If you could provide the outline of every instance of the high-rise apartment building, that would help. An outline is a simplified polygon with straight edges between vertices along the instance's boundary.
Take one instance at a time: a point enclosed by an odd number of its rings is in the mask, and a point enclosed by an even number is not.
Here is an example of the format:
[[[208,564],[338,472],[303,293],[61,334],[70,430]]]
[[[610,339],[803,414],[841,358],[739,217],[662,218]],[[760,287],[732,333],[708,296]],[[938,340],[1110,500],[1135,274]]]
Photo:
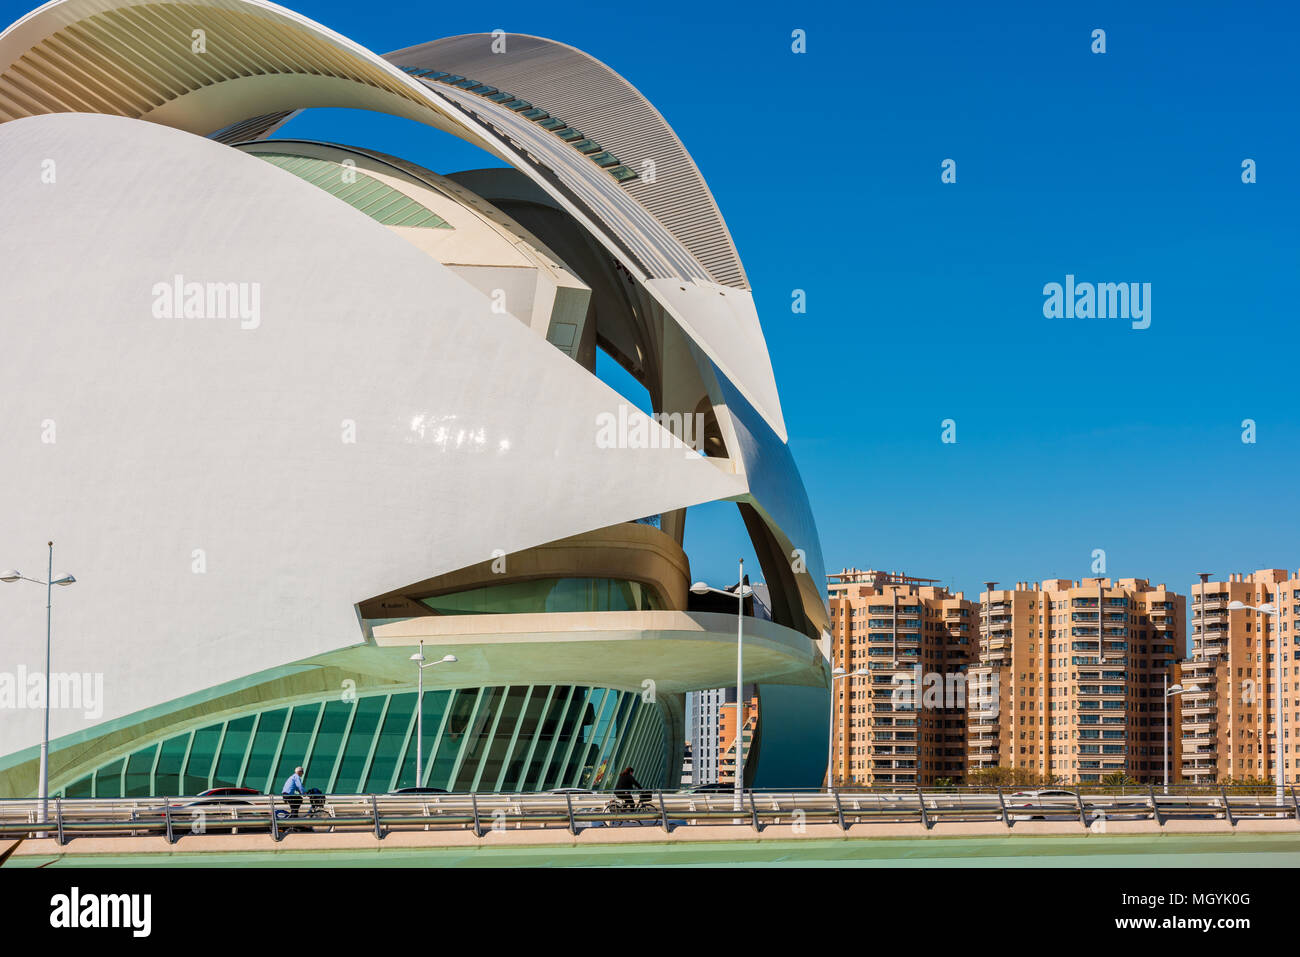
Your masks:
[[[980,596],[977,659],[970,669],[971,679],[996,689],[996,707],[972,709],[968,716],[968,763],[971,771],[994,767],[1014,768],[1068,783],[1094,782],[1121,772],[1143,783],[1162,780],[1165,730],[1164,685],[1185,642],[1185,597],[1142,579],[1100,579],[1077,581],[1058,579],[1038,583],[1018,582],[1014,589],[995,589],[990,581]]]
[[[827,577],[832,630],[832,667],[844,669],[844,676],[834,680],[831,779],[834,784],[891,785],[932,785],[945,778],[958,784],[965,774],[965,670],[973,654],[977,605],[931,580],[869,570],[849,569]]]
[[[720,718],[725,698],[725,689],[709,689],[686,694],[687,740],[691,750],[691,774],[689,780],[683,777],[683,784],[691,787],[718,781],[719,759]]]
[[[735,765],[736,761],[735,734],[737,712],[736,703],[736,688],[729,688],[719,691],[723,699],[717,724],[718,734],[716,741],[717,768],[716,783],[735,784]],[[745,698],[742,717],[743,725],[742,743],[743,747],[743,758],[747,767],[752,759],[751,748],[759,714],[758,698],[751,683],[743,687]]]
[[[1178,780],[1187,783],[1219,783],[1247,778],[1275,779],[1278,714],[1281,718],[1283,777],[1287,784],[1299,782],[1296,748],[1300,717],[1295,685],[1296,625],[1300,618],[1300,570],[1294,576],[1282,569],[1262,569],[1249,574],[1233,573],[1224,581],[1208,581],[1208,574],[1193,586],[1191,618],[1192,655],[1179,666],[1179,682],[1183,685]],[[1281,655],[1280,707],[1276,673],[1279,651]],[[1257,609],[1273,605],[1273,615]]]

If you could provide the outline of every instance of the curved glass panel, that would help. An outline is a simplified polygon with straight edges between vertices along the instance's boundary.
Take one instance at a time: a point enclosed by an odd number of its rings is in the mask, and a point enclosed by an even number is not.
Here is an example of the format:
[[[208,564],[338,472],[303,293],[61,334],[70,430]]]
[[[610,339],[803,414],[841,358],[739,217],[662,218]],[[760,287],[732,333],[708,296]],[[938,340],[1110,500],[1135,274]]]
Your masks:
[[[330,193],[384,225],[423,228],[453,229],[446,220],[396,189],[356,169],[330,161],[288,153],[252,151],[251,155],[277,166]]]
[[[487,586],[423,599],[425,605],[444,615],[505,614],[661,610],[664,605],[655,590],[640,582],[600,578],[549,578]]]
[[[416,693],[410,690],[271,707],[182,733],[142,742],[126,757],[118,757],[55,792],[64,797],[185,796],[216,786],[242,786],[278,794],[295,767],[306,767],[305,784],[329,793],[379,793],[415,785]],[[630,764],[645,787],[666,787],[673,760],[665,717],[657,704],[644,702],[638,692],[574,686],[521,685],[426,692],[423,704],[423,786],[459,791],[532,791],[558,787],[612,788],[618,771]]]

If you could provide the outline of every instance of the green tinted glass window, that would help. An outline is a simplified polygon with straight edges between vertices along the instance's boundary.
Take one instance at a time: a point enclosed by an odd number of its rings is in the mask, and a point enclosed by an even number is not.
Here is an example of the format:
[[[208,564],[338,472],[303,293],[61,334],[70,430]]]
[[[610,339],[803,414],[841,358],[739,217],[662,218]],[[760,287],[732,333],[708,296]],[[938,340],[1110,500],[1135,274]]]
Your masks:
[[[126,759],[119,759],[100,769],[95,773],[95,797],[122,797],[122,785],[121,778]]]
[[[443,716],[452,695],[451,691],[426,691],[424,695],[423,712],[423,752],[422,765],[427,775]],[[397,782],[397,788],[417,786],[415,774],[415,752],[417,736],[417,729],[412,727],[402,762],[402,770]]]
[[[212,782],[212,787],[225,787],[238,786],[240,775],[256,715],[249,715],[228,722],[225,737],[221,745]]]
[[[292,712],[276,769],[271,778],[270,786],[273,793],[278,792],[297,766],[307,766],[307,752],[322,706],[319,702],[295,707]],[[315,784],[325,791],[327,781]]]
[[[465,743],[470,722],[479,693],[475,688],[453,692],[454,697],[451,703],[444,734],[439,740],[433,758],[433,766],[427,780],[430,786],[449,788],[451,774],[461,750]]]
[[[504,766],[513,733],[520,719],[528,691],[527,687],[514,687],[508,689],[501,701],[498,713],[494,717],[495,733],[489,723],[486,729],[491,736],[490,743],[478,772],[476,790],[495,791]]]
[[[641,583],[614,579],[563,578],[516,582],[480,588],[423,599],[424,604],[442,614],[449,615],[647,610],[660,610],[664,605],[655,590]]]
[[[549,118],[550,114],[546,111],[539,108],[534,108],[520,112],[520,114],[523,118],[535,121],[542,120]]]
[[[68,786],[65,791],[64,796],[70,798],[88,798],[92,796],[93,786],[93,775],[88,775],[76,781]]]
[[[359,699],[356,704],[356,714],[345,745],[334,788],[335,793],[360,793],[362,778],[383,709],[387,700],[386,696],[379,695]]]
[[[131,754],[127,762],[124,796],[130,797],[141,796],[148,796],[152,791],[152,769],[157,750],[156,744]]]
[[[576,150],[585,154],[594,153],[598,152],[602,149],[598,143],[589,139],[584,139],[575,141],[571,144]]]
[[[389,791],[400,753],[404,750],[407,732],[414,714],[416,693],[392,695],[383,723],[363,791],[382,793]]]
[[[184,794],[181,772],[185,756],[190,744],[191,734],[187,733],[170,738],[162,744],[155,773],[153,794],[164,795],[179,795]]]
[[[505,765],[500,789],[504,791],[516,791],[520,789],[526,768],[525,763],[537,732],[543,709],[546,703],[549,689],[543,686],[532,687],[524,710],[519,721],[513,747],[508,749],[504,761]]]
[[[257,151],[250,154],[282,169],[328,192],[384,225],[410,227],[452,229],[447,221],[400,191],[354,167],[346,167],[336,162],[278,152]]]
[[[341,754],[345,733],[356,706],[356,702],[335,699],[326,702],[315,745],[311,753],[309,762],[305,765],[307,774],[321,790],[327,790]]]
[[[499,92],[487,96],[488,100],[499,103],[504,103],[516,99],[512,93],[504,92]]]
[[[589,156],[593,162],[602,167],[612,167],[619,164],[619,160],[607,151],[602,151]]]
[[[208,788],[213,765],[223,726],[219,724],[200,729],[195,733],[183,779],[183,794],[192,795]]]
[[[623,182],[638,178],[638,174],[636,172],[624,165],[619,165],[609,169],[609,171],[618,181]]]
[[[554,134],[566,141],[575,141],[583,139],[585,137],[579,130],[569,127],[558,131]]]
[[[554,116],[538,121],[538,125],[544,129],[554,132],[565,128],[566,124]]]
[[[261,713],[252,742],[246,769],[241,786],[254,788],[267,794],[270,774],[288,714],[287,708]]]
[[[552,762],[552,751],[557,745],[559,723],[569,696],[569,689],[561,687],[555,689],[540,721],[536,734],[536,741],[524,776],[519,786],[523,789],[534,790],[541,789],[545,783],[543,775]]]

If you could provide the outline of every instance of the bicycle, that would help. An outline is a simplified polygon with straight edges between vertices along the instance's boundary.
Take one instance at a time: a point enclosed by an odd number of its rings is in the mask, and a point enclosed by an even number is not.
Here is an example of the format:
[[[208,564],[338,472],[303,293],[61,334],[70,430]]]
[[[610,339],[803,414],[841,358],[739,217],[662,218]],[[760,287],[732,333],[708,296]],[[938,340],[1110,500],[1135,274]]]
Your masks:
[[[630,797],[626,800],[617,796],[605,805],[603,812],[607,814],[636,814],[657,810],[651,798],[651,792],[645,790],[636,797]],[[621,826],[626,822],[619,820],[610,820],[609,825]]]

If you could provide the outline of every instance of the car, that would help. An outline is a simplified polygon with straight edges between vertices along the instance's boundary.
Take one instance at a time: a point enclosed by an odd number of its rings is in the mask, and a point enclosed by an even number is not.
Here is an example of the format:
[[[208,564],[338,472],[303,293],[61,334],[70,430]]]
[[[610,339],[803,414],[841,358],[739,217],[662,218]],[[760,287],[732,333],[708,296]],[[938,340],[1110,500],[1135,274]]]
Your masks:
[[[595,793],[592,789],[576,787],[564,787],[549,790],[545,793],[559,795],[571,794],[576,795],[591,795]]]
[[[1040,806],[1044,804],[1054,807],[1063,807],[1064,803],[1059,800],[1043,800],[1048,799],[1073,798],[1077,803],[1078,797],[1073,791],[1057,788],[1044,788],[1040,789],[1018,791],[1006,796],[1005,803],[1008,808],[1030,808]],[[1019,820],[1045,820],[1045,815],[1012,814],[1012,819]]]
[[[431,787],[417,787],[413,786],[398,789],[389,793],[393,795],[406,794],[445,794],[449,793],[446,789]]]
[[[251,799],[263,796],[261,792],[253,788],[233,787],[214,787],[201,792],[189,801],[170,803],[164,807],[154,807],[142,809],[132,813],[132,820],[143,822],[155,822],[165,818],[170,814],[190,821],[197,813],[207,809],[215,811],[251,806],[257,802]],[[277,817],[283,817],[288,812],[277,810]]]
[[[262,792],[252,788],[236,787],[214,787],[201,792],[188,801],[168,804],[172,811],[200,806],[214,806],[219,807],[241,805],[248,805],[253,803],[249,798],[262,796]],[[137,816],[163,815],[164,807],[145,809],[137,812]]]
[[[708,793],[721,792],[734,793],[736,789],[734,784],[716,782],[699,785],[691,788],[690,793]]]
[[[263,793],[253,788],[243,787],[214,787],[201,792],[195,798],[200,799],[260,796]]]

